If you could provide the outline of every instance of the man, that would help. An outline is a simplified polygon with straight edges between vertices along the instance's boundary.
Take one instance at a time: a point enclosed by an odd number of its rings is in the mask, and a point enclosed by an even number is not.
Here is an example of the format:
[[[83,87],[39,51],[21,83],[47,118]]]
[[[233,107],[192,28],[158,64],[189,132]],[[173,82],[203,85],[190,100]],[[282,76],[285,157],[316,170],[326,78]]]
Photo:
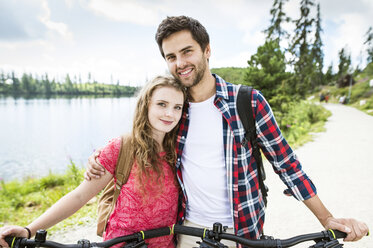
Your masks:
[[[237,114],[236,101],[239,86],[228,83],[218,76],[211,74],[209,67],[209,59],[211,55],[211,51],[208,34],[203,26],[195,19],[183,16],[165,18],[159,26],[156,34],[156,38],[160,51],[166,62],[170,73],[189,89],[190,100],[182,118],[177,143],[178,160],[176,164],[178,177],[183,193],[182,210],[179,215],[179,221],[185,225],[210,228],[214,222],[220,222],[224,225],[229,227],[228,231],[247,238],[255,239],[259,238],[264,224],[265,208],[258,182],[256,159],[251,155],[251,145],[242,143],[244,136],[244,129]],[[270,107],[260,92],[253,90],[252,103],[259,145],[265,155],[288,188],[286,192],[304,203],[315,215],[324,227],[336,229],[348,233],[347,241],[360,240],[368,231],[367,224],[351,219],[336,219],[325,207],[317,196],[316,189],[312,182],[303,171],[300,163],[282,135],[277,125]],[[178,247],[193,247],[198,238],[181,236],[179,238]],[[90,161],[91,169],[86,172],[86,179],[98,173],[93,168],[99,168],[95,162],[92,154]],[[228,247],[236,247],[232,242]]]

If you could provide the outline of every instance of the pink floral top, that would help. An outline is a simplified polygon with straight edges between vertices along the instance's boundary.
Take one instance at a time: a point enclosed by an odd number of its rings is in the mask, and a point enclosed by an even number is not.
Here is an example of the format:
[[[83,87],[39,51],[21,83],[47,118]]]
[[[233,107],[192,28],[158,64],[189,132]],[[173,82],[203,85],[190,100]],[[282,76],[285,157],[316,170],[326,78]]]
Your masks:
[[[134,164],[127,183],[123,185],[114,210],[109,219],[104,237],[105,240],[124,235],[128,235],[143,230],[147,230],[171,225],[175,224],[177,215],[178,194],[178,190],[175,179],[174,174],[166,161],[162,160],[164,175],[164,185],[163,189],[159,194],[151,184],[146,187],[147,192],[151,197],[144,200],[135,184],[136,164]],[[98,158],[100,162],[111,174],[115,175],[115,168],[119,153],[121,144],[121,138],[119,137],[110,141],[108,145],[103,150]],[[174,248],[173,236],[165,236],[146,240],[149,248]],[[161,158],[166,154],[160,153]],[[159,196],[151,198],[155,195]]]

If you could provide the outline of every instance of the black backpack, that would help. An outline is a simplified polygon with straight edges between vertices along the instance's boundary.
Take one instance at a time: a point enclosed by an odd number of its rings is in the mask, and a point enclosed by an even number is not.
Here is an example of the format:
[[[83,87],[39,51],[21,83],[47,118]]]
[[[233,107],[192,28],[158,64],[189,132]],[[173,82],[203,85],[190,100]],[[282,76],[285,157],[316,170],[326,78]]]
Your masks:
[[[269,189],[264,183],[266,176],[260,151],[257,140],[256,127],[253,115],[252,105],[251,101],[252,97],[252,87],[247,86],[242,84],[238,92],[237,101],[237,107],[238,113],[245,130],[245,136],[242,142],[242,145],[246,145],[249,141],[253,151],[253,155],[257,163],[258,177],[260,190],[261,190],[265,206],[267,206],[267,198]]]

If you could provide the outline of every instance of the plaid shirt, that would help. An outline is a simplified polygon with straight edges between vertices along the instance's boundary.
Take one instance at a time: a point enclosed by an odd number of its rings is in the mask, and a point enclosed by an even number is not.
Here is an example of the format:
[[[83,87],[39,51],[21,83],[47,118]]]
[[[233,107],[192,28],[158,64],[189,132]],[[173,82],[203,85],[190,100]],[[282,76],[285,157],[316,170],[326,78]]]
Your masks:
[[[243,145],[241,143],[244,138],[245,130],[239,118],[236,106],[236,101],[239,85],[234,85],[225,81],[217,75],[213,74],[216,79],[216,95],[214,103],[222,115],[225,158],[225,162],[227,173],[227,184],[228,194],[231,205],[231,212],[234,222],[234,228],[237,235],[252,239],[258,239],[262,231],[265,217],[265,206],[259,188],[257,169],[257,165],[255,159],[252,155],[252,149],[250,143]],[[259,91],[253,89],[252,100],[253,114],[255,118],[258,141],[260,147],[263,153],[271,164],[274,170],[280,177],[287,187],[284,193],[288,195],[292,195],[297,199],[302,201],[316,195],[316,189],[312,182],[302,170],[301,165],[296,156],[282,135],[280,130],[276,122],[271,109],[267,102]],[[187,103],[181,120],[180,127],[177,139],[177,176],[183,192],[178,219],[180,224],[184,221],[186,205],[188,202],[181,173],[181,158],[188,130],[189,119]]]

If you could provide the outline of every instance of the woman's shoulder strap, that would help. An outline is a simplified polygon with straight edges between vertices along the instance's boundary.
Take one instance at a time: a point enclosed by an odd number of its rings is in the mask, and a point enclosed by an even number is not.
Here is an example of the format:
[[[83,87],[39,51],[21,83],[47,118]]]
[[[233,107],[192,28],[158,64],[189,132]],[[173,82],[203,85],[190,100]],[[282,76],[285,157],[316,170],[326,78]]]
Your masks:
[[[131,151],[131,136],[128,134],[124,134],[126,135],[122,135],[121,139],[122,139],[121,145],[118,157],[115,174],[117,183],[116,187],[121,188],[122,185],[126,183],[130,174],[132,167],[133,161]]]

